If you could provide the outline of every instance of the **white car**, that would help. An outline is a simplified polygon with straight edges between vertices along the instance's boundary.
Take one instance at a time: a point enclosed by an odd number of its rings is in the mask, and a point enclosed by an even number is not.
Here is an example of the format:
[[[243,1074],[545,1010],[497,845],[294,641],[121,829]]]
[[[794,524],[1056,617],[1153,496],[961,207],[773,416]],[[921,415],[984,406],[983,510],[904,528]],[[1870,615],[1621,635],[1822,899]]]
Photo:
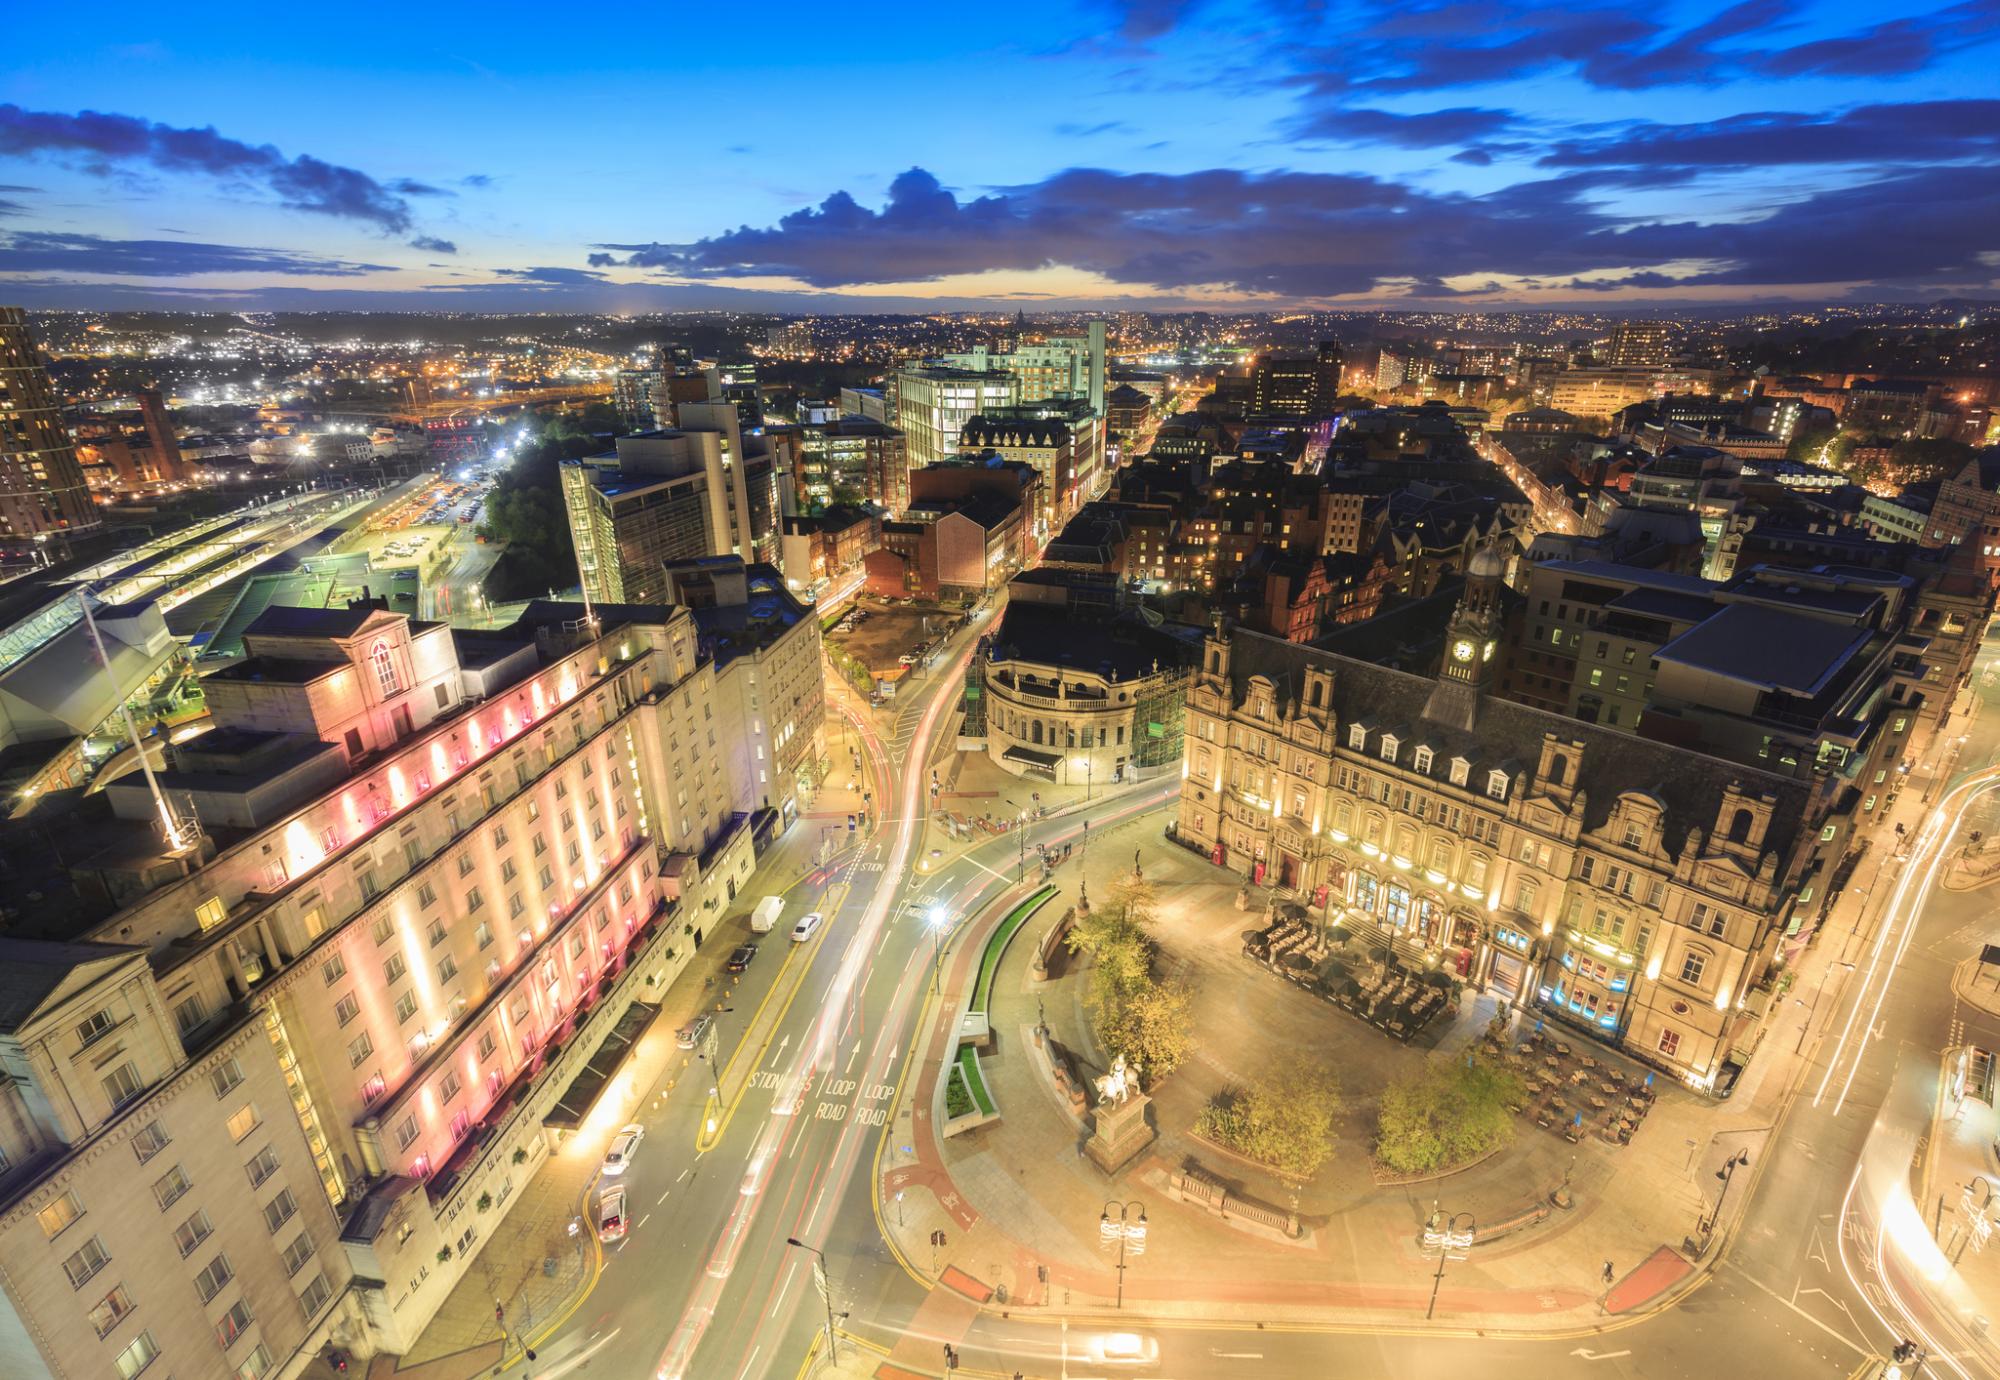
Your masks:
[[[1085,1358],[1099,1364],[1140,1365],[1156,1363],[1159,1358],[1159,1346],[1154,1338],[1131,1332],[1115,1332],[1089,1336],[1082,1341]]]
[[[602,1173],[608,1176],[622,1175],[627,1169],[646,1133],[641,1125],[635,1123],[624,1126],[614,1138],[602,1162]]]
[[[814,934],[822,923],[823,915],[819,912],[808,912],[797,921],[791,933],[791,942],[804,942]]]

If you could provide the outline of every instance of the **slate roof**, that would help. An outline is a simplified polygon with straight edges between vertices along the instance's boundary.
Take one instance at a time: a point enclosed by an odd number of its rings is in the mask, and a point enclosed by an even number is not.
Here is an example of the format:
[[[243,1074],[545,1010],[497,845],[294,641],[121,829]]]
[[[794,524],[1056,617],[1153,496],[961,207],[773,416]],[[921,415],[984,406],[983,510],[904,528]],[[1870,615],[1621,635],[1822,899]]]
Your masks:
[[[342,638],[352,636],[372,617],[383,610],[370,602],[342,608],[319,608],[272,605],[245,630],[246,635],[264,635]]]
[[[1447,783],[1450,758],[1461,755],[1471,763],[1471,788],[1482,790],[1487,771],[1533,772],[1539,762],[1545,733],[1584,745],[1575,785],[1587,795],[1584,828],[1602,828],[1621,793],[1635,791],[1653,797],[1665,807],[1664,846],[1677,856],[1691,827],[1713,833],[1725,788],[1736,782],[1750,795],[1769,795],[1776,801],[1765,845],[1785,856],[1800,837],[1812,796],[1809,784],[1683,748],[1638,737],[1488,695],[1480,701],[1475,732],[1468,733],[1425,719],[1424,710],[1437,681],[1238,628],[1231,635],[1231,696],[1240,703],[1253,676],[1265,676],[1277,687],[1281,705],[1302,701],[1306,668],[1325,668],[1333,673],[1331,705],[1342,749],[1348,742],[1348,726],[1357,721],[1370,729],[1365,752],[1377,751],[1375,730],[1402,727],[1399,767],[1409,771],[1414,747],[1427,744],[1434,751],[1433,777]]]

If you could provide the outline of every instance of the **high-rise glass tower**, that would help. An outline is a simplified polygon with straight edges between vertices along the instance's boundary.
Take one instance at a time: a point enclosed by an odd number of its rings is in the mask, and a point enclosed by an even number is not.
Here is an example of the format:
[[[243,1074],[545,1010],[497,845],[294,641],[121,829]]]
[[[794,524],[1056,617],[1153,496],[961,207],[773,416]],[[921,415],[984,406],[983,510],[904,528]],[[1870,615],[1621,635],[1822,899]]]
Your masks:
[[[43,357],[30,335],[25,311],[14,307],[0,307],[0,544],[17,557],[29,544],[98,527],[100,519],[62,416],[60,402]]]

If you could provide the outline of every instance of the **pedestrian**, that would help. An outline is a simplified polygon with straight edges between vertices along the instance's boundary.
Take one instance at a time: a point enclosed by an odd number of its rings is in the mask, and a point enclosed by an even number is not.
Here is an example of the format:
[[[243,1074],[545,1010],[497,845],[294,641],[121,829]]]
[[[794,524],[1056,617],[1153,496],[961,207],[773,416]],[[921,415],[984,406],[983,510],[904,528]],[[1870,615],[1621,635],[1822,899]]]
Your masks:
[[[1608,1260],[1604,1262],[1602,1274],[1603,1282],[1607,1285],[1612,1284],[1614,1277],[1614,1271],[1612,1262]]]

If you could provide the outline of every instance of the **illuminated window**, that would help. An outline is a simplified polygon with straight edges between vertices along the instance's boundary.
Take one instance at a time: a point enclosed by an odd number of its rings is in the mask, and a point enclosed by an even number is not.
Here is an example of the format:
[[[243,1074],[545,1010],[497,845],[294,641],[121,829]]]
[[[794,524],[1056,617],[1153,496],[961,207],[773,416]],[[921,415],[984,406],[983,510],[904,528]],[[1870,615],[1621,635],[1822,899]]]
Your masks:
[[[210,897],[203,901],[196,907],[195,914],[200,928],[205,931],[221,923],[226,918],[226,908],[220,897]]]
[[[369,654],[381,694],[385,697],[395,694],[400,689],[387,641],[379,640]]]

